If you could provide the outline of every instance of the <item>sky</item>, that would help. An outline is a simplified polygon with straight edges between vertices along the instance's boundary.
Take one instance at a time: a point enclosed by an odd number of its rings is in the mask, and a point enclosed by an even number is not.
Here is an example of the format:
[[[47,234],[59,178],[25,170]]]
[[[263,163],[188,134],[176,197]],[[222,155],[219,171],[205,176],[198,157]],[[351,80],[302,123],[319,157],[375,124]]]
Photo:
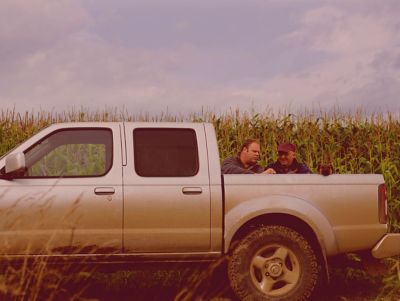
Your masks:
[[[20,111],[35,109],[62,111],[72,107],[82,107],[96,110],[108,107],[125,108],[130,112],[159,112],[184,113],[205,110],[220,112],[238,108],[242,110],[294,110],[306,108],[332,108],[400,111],[400,1],[394,0],[195,0],[0,0],[0,109],[15,108]]]

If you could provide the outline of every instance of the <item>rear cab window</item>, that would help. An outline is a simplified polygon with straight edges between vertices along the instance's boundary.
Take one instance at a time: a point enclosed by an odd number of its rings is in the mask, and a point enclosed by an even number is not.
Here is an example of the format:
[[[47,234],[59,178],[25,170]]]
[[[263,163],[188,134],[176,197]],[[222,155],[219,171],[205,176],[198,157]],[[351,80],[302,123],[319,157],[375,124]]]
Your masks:
[[[137,128],[133,131],[134,153],[134,164],[136,173],[140,176],[145,177],[192,177],[198,174],[199,168],[199,159],[196,133],[193,129],[175,128]]]

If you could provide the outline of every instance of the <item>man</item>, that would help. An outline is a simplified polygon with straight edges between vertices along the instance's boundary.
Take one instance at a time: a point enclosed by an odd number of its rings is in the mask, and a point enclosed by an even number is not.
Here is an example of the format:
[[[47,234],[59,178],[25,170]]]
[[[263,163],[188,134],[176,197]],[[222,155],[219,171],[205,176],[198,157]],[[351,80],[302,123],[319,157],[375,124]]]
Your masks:
[[[288,143],[283,143],[278,145],[278,161],[274,163],[267,165],[265,173],[268,174],[308,174],[312,173],[308,167],[304,164],[298,163],[296,159],[296,149],[294,144]]]
[[[250,174],[263,173],[265,168],[257,164],[260,156],[260,145],[257,139],[247,139],[243,144],[240,151],[238,155],[226,158],[222,165],[222,174]]]

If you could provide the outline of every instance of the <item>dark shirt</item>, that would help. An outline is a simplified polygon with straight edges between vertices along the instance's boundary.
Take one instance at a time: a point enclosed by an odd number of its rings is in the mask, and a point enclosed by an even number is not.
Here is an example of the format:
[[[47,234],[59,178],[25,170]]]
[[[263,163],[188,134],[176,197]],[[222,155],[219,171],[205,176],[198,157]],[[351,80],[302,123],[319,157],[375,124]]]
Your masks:
[[[266,170],[269,168],[273,168],[276,172],[278,174],[310,174],[312,173],[310,169],[304,164],[298,163],[296,159],[294,159],[292,163],[289,167],[282,166],[278,161],[274,163],[268,165],[265,169]]]
[[[221,169],[223,174],[250,174],[261,173],[265,170],[264,169],[263,167],[257,164],[250,166],[246,169],[240,160],[239,157],[229,157],[224,160],[224,161],[222,165],[222,169]]]

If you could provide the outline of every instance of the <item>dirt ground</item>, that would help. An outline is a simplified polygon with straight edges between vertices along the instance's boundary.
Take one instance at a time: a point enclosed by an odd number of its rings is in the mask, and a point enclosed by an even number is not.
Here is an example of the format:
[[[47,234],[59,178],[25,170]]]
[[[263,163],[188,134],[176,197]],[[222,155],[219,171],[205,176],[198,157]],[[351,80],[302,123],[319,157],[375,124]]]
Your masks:
[[[19,285],[18,277],[5,277],[4,272],[0,281],[0,300],[9,300],[62,301],[66,300],[83,301],[153,301],[238,301],[230,288],[226,273],[226,262],[223,261],[215,264],[169,264],[163,263],[141,264],[122,264],[102,265],[91,268],[73,265],[67,269],[58,267],[48,268],[41,281],[35,285],[33,280],[37,280],[36,272],[32,271],[32,278],[26,277],[27,287],[32,291],[25,291],[20,296],[15,298],[15,292],[9,289],[12,283]],[[367,268],[353,260],[345,259],[332,264],[330,270],[330,284],[321,287],[319,294],[315,296],[313,300],[340,301],[371,301],[400,301],[400,290],[389,298],[382,293],[384,274],[388,269],[381,265],[373,266]],[[39,290],[34,290],[35,286]]]

